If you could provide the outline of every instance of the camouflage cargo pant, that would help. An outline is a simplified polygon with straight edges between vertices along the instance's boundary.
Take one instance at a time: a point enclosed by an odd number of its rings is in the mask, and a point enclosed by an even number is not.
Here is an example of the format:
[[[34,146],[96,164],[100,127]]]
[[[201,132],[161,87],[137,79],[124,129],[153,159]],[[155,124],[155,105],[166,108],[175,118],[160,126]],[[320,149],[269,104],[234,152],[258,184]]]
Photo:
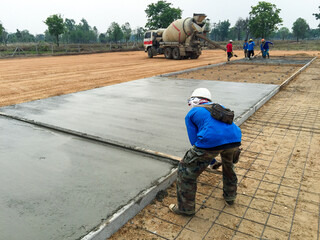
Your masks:
[[[180,211],[187,213],[195,213],[195,199],[197,187],[197,178],[208,166],[212,160],[214,158],[220,154],[222,160],[223,182],[223,195],[226,201],[235,200],[237,193],[237,178],[236,174],[234,170],[233,158],[235,153],[239,148],[239,147],[229,149],[210,151],[193,146],[193,147],[188,150],[182,160],[179,164],[178,168],[177,189],[177,195],[178,207]]]

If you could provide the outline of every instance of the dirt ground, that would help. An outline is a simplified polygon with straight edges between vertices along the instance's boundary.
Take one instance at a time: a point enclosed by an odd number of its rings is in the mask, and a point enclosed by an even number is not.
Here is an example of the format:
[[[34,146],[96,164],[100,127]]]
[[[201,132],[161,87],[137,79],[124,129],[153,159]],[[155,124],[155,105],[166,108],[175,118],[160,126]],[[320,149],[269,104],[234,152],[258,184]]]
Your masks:
[[[197,212],[194,217],[177,216],[169,212],[168,205],[176,202],[175,185],[168,189],[168,196],[161,201],[155,201],[149,205],[110,238],[113,239],[263,239],[319,239],[320,190],[319,186],[320,132],[320,69],[320,59],[316,61],[276,95],[241,126],[243,134],[243,153],[240,161],[236,168],[239,183],[238,194],[235,206],[227,208],[222,198],[222,184],[221,175],[207,171],[198,178]],[[204,52],[197,60],[172,61],[159,57],[148,59],[144,52],[112,53],[74,56],[0,60],[0,106],[13,104],[129,81],[160,74],[222,62],[226,60],[225,53],[217,50]],[[270,76],[280,82],[292,73],[296,71],[297,67],[291,66],[264,70],[257,66],[252,69],[252,76],[245,81],[273,83],[268,80]],[[231,64],[226,66],[230,81],[244,81],[248,71],[244,65],[237,69]],[[207,79],[209,75],[225,80],[225,76],[215,72],[199,72],[191,77],[197,79]],[[320,56],[320,52],[294,52],[272,51],[271,56],[306,54],[313,56]],[[241,57],[243,52],[236,52]],[[268,73],[268,77],[261,77]]]
[[[230,207],[226,206],[222,197],[222,182],[221,175],[208,171],[201,174],[198,180],[198,189],[196,199],[196,215],[192,217],[184,217],[172,214],[168,209],[169,204],[176,203],[176,195],[175,184],[168,189],[168,196],[161,201],[155,200],[110,238],[113,239],[223,239],[268,239],[272,240],[293,239],[319,239],[320,207],[319,173],[320,145],[320,78],[320,59],[316,61],[260,109],[241,126],[243,136],[241,161],[235,166],[238,177],[238,195],[235,206]],[[188,74],[196,79],[201,79],[204,71],[201,70]],[[283,74],[282,68],[277,77]]]
[[[253,65],[248,62],[248,64],[241,63],[239,64],[229,64],[211,68],[203,69],[193,72],[189,72],[181,74],[171,76],[171,78],[195,79],[204,80],[216,80],[234,82],[261,83],[266,84],[277,84],[279,85],[287,79],[294,73],[302,67],[302,65],[288,65],[284,66],[272,65]]]
[[[220,50],[206,50],[197,60],[184,60],[178,61],[165,59],[162,55],[151,59],[147,58],[147,54],[143,52],[129,52],[68,56],[31,58],[11,59],[0,59],[0,107],[53,96],[76,92],[104,86],[143,78],[176,71],[212,64],[220,63],[226,60],[226,53]],[[271,56],[277,56],[301,54],[310,54],[314,56],[319,52],[298,52],[272,51]],[[237,51],[239,58],[243,56],[243,52]]]

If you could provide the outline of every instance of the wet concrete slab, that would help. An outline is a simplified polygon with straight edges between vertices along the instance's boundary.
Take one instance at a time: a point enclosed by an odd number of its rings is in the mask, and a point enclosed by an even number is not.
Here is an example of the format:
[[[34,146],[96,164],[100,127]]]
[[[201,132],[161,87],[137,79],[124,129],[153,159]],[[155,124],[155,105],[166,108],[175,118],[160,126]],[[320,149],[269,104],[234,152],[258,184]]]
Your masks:
[[[43,128],[0,116],[0,239],[77,239],[86,234],[140,193],[157,182],[157,180],[170,172],[173,166],[166,162],[135,152]]]
[[[96,136],[102,139],[108,139],[129,145],[137,146],[172,155],[181,157],[189,147],[189,144],[184,122],[184,118],[189,109],[187,105],[187,99],[195,88],[206,87],[212,92],[214,102],[218,102],[235,111],[236,117],[244,116],[248,117],[248,112],[254,113],[250,109],[271,93],[277,89],[277,85],[242,83],[186,79],[179,79],[175,80],[164,77],[154,77],[81,92],[0,108],[1,112],[11,115],[28,119],[58,127]]]

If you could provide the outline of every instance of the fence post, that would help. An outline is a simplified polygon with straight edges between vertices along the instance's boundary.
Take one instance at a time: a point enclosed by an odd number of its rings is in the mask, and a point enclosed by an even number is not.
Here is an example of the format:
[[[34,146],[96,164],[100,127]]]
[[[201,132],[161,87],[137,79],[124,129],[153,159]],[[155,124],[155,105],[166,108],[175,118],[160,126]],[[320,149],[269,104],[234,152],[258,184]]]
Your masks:
[[[51,48],[52,54],[53,56],[53,44],[51,44]]]

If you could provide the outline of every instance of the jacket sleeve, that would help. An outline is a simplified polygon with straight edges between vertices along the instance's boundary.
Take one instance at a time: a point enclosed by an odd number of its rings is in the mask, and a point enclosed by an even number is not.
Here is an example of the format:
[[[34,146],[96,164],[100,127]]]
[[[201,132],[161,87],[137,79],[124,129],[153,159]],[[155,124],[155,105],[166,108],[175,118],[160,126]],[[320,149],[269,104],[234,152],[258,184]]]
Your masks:
[[[191,113],[193,112],[191,109],[185,118],[185,122],[189,139],[191,145],[193,146],[195,143],[197,139],[197,134],[198,130],[197,126],[193,123],[192,118],[193,114]]]

